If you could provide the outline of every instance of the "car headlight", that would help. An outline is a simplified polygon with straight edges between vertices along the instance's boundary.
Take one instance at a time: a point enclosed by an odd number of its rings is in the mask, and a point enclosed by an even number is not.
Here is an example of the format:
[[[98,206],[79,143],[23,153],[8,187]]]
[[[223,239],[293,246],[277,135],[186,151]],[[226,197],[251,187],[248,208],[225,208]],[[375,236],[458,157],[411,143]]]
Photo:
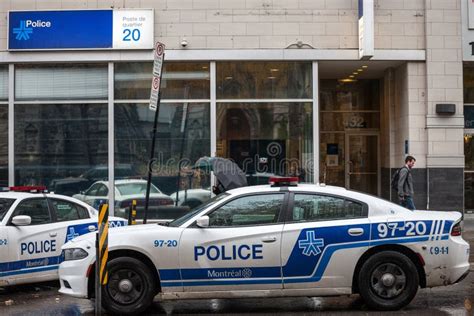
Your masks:
[[[65,249],[64,252],[64,259],[65,261],[78,260],[86,258],[88,255],[88,253],[84,250],[80,248],[71,248],[69,249]]]

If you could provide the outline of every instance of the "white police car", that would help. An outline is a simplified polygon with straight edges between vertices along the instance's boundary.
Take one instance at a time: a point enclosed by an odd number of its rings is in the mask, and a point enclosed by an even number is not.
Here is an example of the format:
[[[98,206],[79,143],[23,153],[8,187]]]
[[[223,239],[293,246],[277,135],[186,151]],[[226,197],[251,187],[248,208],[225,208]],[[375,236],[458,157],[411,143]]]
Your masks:
[[[416,294],[419,287],[432,287],[457,283],[469,272],[469,245],[462,239],[460,228],[461,214],[457,212],[412,211],[375,197],[335,187],[312,185],[296,185],[293,178],[272,179],[277,185],[239,188],[220,195],[185,216],[170,223],[169,227],[154,225],[146,225],[116,229],[109,234],[108,283],[102,295],[104,308],[113,313],[136,313],[146,310],[156,295],[162,299],[263,297],[347,295],[358,292],[371,308],[383,310],[396,310],[408,304]],[[95,235],[80,236],[62,247],[69,259],[61,263],[59,271],[62,293],[84,298],[94,296]]]
[[[0,286],[6,286],[27,283],[53,280],[58,278],[57,270],[62,259],[61,246],[66,242],[80,235],[96,230],[97,226],[97,211],[88,205],[70,197],[48,193],[44,193],[45,187],[12,187],[10,192],[0,192]],[[123,226],[127,224],[125,220],[118,218],[113,218],[110,226]]]

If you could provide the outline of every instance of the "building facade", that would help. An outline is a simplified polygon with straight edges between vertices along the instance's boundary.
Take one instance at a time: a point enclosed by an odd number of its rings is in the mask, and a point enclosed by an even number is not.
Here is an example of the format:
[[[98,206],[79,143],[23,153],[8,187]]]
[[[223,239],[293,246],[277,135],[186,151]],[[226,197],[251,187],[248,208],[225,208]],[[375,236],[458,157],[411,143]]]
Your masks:
[[[470,3],[466,0],[314,0],[310,1],[268,0],[48,0],[0,1],[0,4],[0,103],[0,181],[5,185],[46,184],[52,191],[72,195],[86,189],[97,180],[147,176],[154,113],[148,108],[152,78],[154,53],[152,47],[99,47],[72,49],[53,41],[54,35],[44,40],[54,46],[36,48],[15,46],[15,38],[22,45],[41,31],[29,25],[33,33],[25,35],[21,23],[13,25],[13,13],[88,10],[84,16],[98,10],[127,11],[139,10],[152,11],[152,33],[123,33],[123,41],[145,37],[151,42],[160,41],[166,45],[158,124],[157,150],[152,181],[167,194],[183,188],[209,187],[211,181],[207,175],[198,174],[189,167],[201,156],[231,157],[247,173],[250,184],[262,182],[272,175],[298,175],[301,181],[333,184],[397,200],[390,186],[391,173],[404,164],[404,157],[409,154],[418,159],[413,174],[415,185],[415,205],[420,209],[474,211],[474,65],[470,60]],[[92,28],[87,31],[91,39],[98,38],[101,30]],[[82,19],[76,27],[86,27],[93,20]],[[47,22],[31,18],[37,27],[45,27]],[[369,5],[374,15],[360,10],[363,5]],[[361,36],[370,41],[366,48]],[[360,17],[365,19],[361,29]],[[66,36],[74,38],[75,31]]]

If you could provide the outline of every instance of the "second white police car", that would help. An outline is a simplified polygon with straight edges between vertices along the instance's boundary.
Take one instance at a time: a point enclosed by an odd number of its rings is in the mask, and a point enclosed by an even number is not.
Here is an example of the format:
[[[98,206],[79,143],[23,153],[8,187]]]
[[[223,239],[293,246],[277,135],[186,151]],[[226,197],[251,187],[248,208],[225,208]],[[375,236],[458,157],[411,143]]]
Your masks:
[[[47,193],[45,187],[21,186],[23,187],[12,187],[9,192],[0,192],[0,287],[58,279],[58,270],[59,264],[63,259],[61,248],[64,243],[80,235],[97,230],[97,211],[88,205],[76,199],[66,196]],[[111,227],[123,226],[127,225],[126,220],[119,218],[110,218],[109,222]]]
[[[146,310],[157,295],[161,299],[260,297],[348,295],[358,292],[370,308],[381,310],[397,310],[409,304],[420,288],[448,285],[461,281],[469,272],[469,245],[461,237],[461,213],[455,212],[411,211],[376,197],[339,188],[321,185],[297,185],[292,178],[271,179],[275,184],[235,189],[219,195],[187,215],[170,223],[168,227],[156,225],[146,225],[114,229],[109,235],[108,283],[102,294],[103,306],[112,313],[137,313]],[[77,238],[63,246],[64,253],[72,254],[59,266],[61,293],[86,298],[94,296],[95,235],[88,234]]]

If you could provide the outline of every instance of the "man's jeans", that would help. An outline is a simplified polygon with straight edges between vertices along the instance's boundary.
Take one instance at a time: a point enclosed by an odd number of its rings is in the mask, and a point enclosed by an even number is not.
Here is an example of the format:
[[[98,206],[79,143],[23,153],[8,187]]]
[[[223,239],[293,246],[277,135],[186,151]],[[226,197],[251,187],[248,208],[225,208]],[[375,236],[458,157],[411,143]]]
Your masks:
[[[416,208],[414,204],[413,199],[411,196],[405,196],[403,200],[400,201],[400,205],[411,210],[415,210]]]

